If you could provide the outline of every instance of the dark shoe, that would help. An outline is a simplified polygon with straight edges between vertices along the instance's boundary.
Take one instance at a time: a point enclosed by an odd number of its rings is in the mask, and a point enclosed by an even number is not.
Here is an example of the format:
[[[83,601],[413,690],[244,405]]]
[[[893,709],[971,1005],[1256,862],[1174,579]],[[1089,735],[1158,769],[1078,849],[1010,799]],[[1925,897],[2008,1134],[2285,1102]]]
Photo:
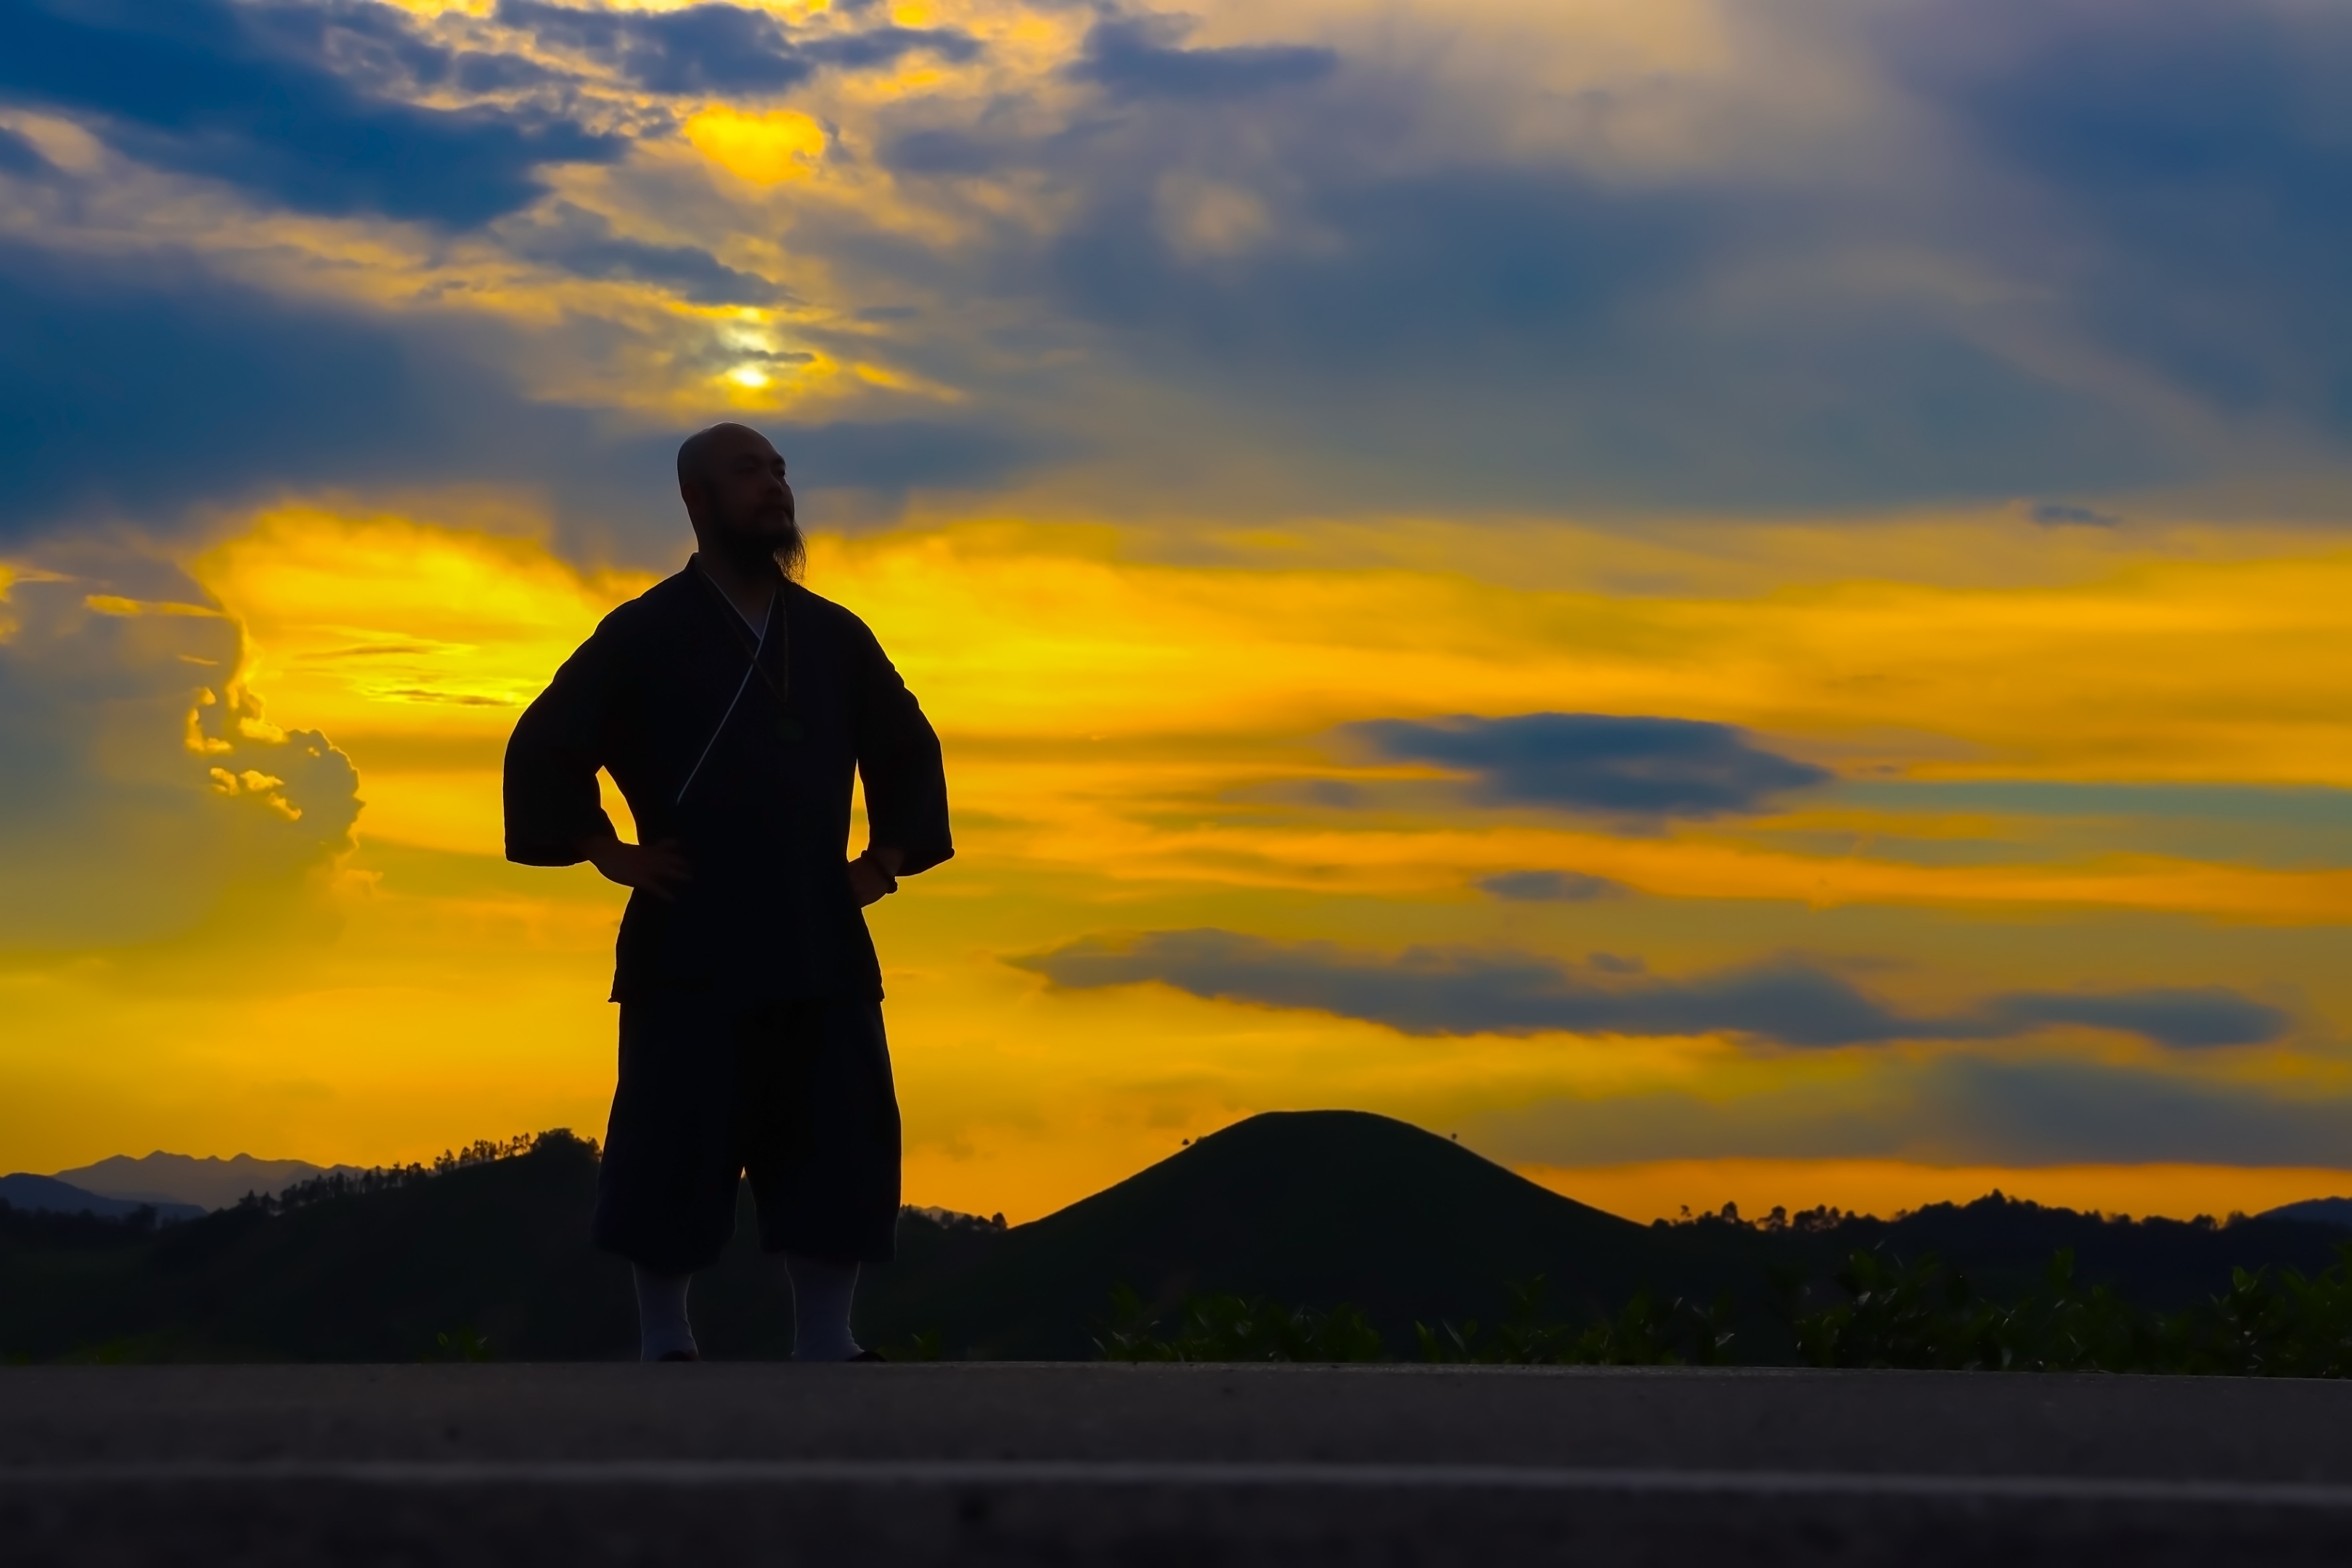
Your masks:
[[[861,1351],[859,1354],[849,1359],[851,1363],[887,1363],[888,1358],[877,1351],[869,1349]]]
[[[677,1350],[666,1352],[656,1359],[660,1363],[696,1363],[701,1359],[698,1352],[687,1350]]]

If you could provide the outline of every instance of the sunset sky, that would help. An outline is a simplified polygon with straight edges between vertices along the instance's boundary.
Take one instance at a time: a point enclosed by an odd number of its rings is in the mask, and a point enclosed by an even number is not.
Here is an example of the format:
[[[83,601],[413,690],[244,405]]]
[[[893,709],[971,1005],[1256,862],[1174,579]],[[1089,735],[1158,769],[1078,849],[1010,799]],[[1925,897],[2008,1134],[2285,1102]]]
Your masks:
[[[680,566],[691,544],[669,475],[679,437],[719,416],[766,430],[790,460],[813,546],[806,583],[872,625],[944,738],[959,855],[877,909],[914,1202],[1034,1218],[1256,1110],[1346,1105],[1398,1115],[1619,1213],[1824,1202],[1883,1211],[1993,1188],[2111,1210],[2218,1215],[2352,1186],[2352,11],[2308,0],[1204,0],[1185,13],[1054,0],[605,5],[494,0],[11,0],[0,37],[0,1170],[49,1171],[152,1149],[375,1163],[558,1124],[601,1135],[614,1054],[606,992],[621,889],[501,859],[499,762],[516,715],[606,610]]]

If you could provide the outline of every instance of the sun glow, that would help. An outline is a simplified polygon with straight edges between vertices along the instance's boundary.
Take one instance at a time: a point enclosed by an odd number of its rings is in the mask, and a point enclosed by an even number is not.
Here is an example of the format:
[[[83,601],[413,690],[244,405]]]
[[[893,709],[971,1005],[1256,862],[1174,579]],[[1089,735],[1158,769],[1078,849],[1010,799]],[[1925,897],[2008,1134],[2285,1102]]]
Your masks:
[[[824,127],[808,115],[788,109],[751,114],[721,106],[703,110],[687,121],[684,130],[688,142],[709,161],[740,178],[757,184],[771,184],[808,177],[824,157],[828,140]]]

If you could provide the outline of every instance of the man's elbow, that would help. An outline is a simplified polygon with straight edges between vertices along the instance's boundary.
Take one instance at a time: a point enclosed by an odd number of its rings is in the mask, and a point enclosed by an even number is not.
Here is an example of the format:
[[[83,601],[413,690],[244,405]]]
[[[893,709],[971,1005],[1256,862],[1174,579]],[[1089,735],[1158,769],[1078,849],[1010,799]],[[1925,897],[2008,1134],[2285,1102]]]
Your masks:
[[[916,875],[938,866],[953,858],[954,851],[951,844],[943,838],[931,843],[901,845],[902,856],[896,875],[902,877]]]
[[[510,836],[505,840],[505,858],[509,862],[530,867],[559,868],[579,864],[585,858],[575,843],[518,838]]]

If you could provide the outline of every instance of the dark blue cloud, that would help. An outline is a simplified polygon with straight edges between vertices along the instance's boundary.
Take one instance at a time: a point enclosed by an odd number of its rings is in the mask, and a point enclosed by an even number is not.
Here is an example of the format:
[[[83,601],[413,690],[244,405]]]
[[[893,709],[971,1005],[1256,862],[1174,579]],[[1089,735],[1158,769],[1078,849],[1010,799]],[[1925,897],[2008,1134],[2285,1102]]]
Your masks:
[[[853,71],[890,66],[910,53],[931,53],[956,64],[976,59],[982,51],[979,40],[954,29],[903,27],[887,25],[856,31],[805,39],[799,47],[803,57],[817,64]]]
[[[2118,993],[2028,993],[2001,997],[1991,1007],[1993,1016],[2025,1025],[2077,1025],[2139,1035],[2167,1047],[2191,1049],[2263,1043],[2280,1037],[2290,1022],[2284,1012],[2221,986],[2190,988],[2159,987]]]
[[[2352,14],[2340,6],[2254,5],[2230,0],[2179,0],[2153,12],[2076,0],[1951,0],[1885,14],[1872,28],[1905,83],[1944,111],[2006,175],[2045,195],[2048,219],[1998,226],[1986,237],[2018,271],[2066,289],[2078,323],[2124,360],[2154,368],[2170,384],[2224,413],[2282,412],[2352,435],[2352,300],[2340,286],[2343,256],[2352,252],[2352,147],[2338,110],[2345,73],[2352,68]]]
[[[983,425],[920,420],[837,422],[814,426],[764,425],[791,460],[797,488],[803,479],[812,487],[862,490],[898,498],[916,490],[978,488],[1000,482],[1047,458],[1067,455],[1066,449],[1030,433],[1010,431]]]
[[[1207,258],[1187,251],[1159,203],[1159,171],[1204,162],[1174,131],[1064,149],[955,139],[938,130],[890,156],[943,173],[1034,160],[1073,184],[1072,162],[1091,171],[1090,200],[1041,260],[1000,268],[1013,289],[1043,289],[1055,313],[1099,327],[1135,373],[1237,413],[1226,439],[1271,439],[1296,455],[1301,490],[1270,504],[1320,507],[1337,486],[1393,506],[1549,508],[1590,499],[1624,505],[1768,508],[2118,489],[2180,477],[2191,458],[2135,410],[1994,353],[1955,321],[1888,298],[1819,301],[1778,312],[1739,313],[1691,303],[1760,244],[1834,256],[1843,220],[1820,210],[1801,237],[1794,205],[1731,186],[1611,185],[1571,170],[1461,165],[1438,175],[1373,174],[1346,165],[1349,126],[1370,111],[1344,102],[1316,126],[1277,120],[1256,129],[1282,166],[1281,192],[1263,198],[1284,232],[1300,235]],[[1259,158],[1232,154],[1244,190],[1257,184]],[[1260,492],[1282,483],[1251,470]],[[1192,463],[1213,473],[1213,448]]]
[[[2285,1015],[2220,988],[2000,996],[1964,1013],[1936,1016],[1903,1015],[1827,970],[1791,958],[1678,980],[1649,974],[1640,964],[1618,958],[1580,966],[1530,952],[1455,947],[1412,947],[1394,956],[1324,942],[1284,942],[1214,929],[1150,932],[1122,941],[1088,937],[1052,951],[1009,961],[1071,990],[1157,982],[1208,998],[1318,1011],[1378,1023],[1412,1036],[1526,1035],[1550,1032],[1656,1037],[1726,1033],[1779,1046],[1820,1048],[1908,1041],[1982,1040],[2018,1037],[2051,1026],[2079,1025],[2134,1034],[2168,1047],[2261,1043],[2280,1037],[2288,1025]]]
[[[1324,79],[1335,71],[1339,56],[1328,48],[1295,46],[1261,46],[1186,48],[1180,42],[1192,28],[1187,19],[1165,16],[1108,18],[1097,23],[1087,36],[1081,60],[1070,68],[1069,75],[1124,99],[1162,98],[1224,101]]]
[[[989,141],[955,129],[931,129],[907,132],[890,139],[880,151],[883,163],[896,174],[918,175],[976,175],[995,173],[1005,162],[1005,149]]]
[[[2024,503],[2023,510],[2029,520],[2043,527],[2085,527],[2112,528],[2119,526],[2124,520],[2120,516],[2077,504],[2045,501]]]
[[[265,485],[294,486],[421,474],[441,479],[502,437],[528,447],[547,432],[522,429],[483,375],[446,365],[432,374],[413,344],[357,319],[283,302],[212,280],[192,263],[167,258],[134,266],[0,249],[0,514],[14,533],[78,511],[148,513]]]
[[[455,53],[424,35],[407,13],[381,0],[246,0],[236,16],[252,42],[282,57],[331,66],[337,76],[370,93],[389,97],[419,84],[436,85],[449,79]],[[87,16],[116,0],[80,0],[79,9]]]
[[[1156,982],[1206,997],[1325,1012],[1370,1021],[1412,1035],[1532,1034],[1555,1031],[1669,1036],[1729,1030],[1783,1044],[1822,1047],[1906,1038],[1906,1023],[1834,975],[1792,964],[1768,965],[1682,983],[1590,972],[1534,953],[1419,946],[1392,956],[1319,942],[1286,943],[1214,929],[1151,932],[1121,943],[1090,937],[1045,953],[1011,961],[1070,990]]]
[[[1341,731],[1387,759],[1435,764],[1472,775],[1472,797],[1489,804],[1542,805],[1635,819],[1702,818],[1764,811],[1779,795],[1826,782],[1832,776],[1825,770],[1763,750],[1732,726],[1676,719],[1591,714],[1537,713],[1499,719],[1464,716],[1433,721],[1374,721],[1350,724]]]
[[[2343,1100],[2291,1090],[2283,1093],[2258,1086],[2188,1080],[2147,1071],[2118,1070],[2079,1062],[2020,1063],[1960,1059],[1931,1081],[1945,1101],[1932,1112],[1954,1133],[1961,1129],[1986,1155],[1997,1160],[2117,1163],[2153,1160],[2263,1165],[2287,1163],[2340,1164],[2352,1147],[2352,1125]]]
[[[815,68],[794,49],[782,25],[766,10],[709,3],[665,12],[619,11],[547,4],[540,0],[499,0],[496,16],[502,25],[532,33],[541,42],[579,52],[617,69],[646,90],[667,94],[710,92],[776,93],[803,82]]]
[[[887,66],[909,54],[929,51],[957,61],[975,58],[981,46],[970,36],[955,30],[908,28],[890,25],[798,37],[768,10],[721,4],[700,4],[671,11],[616,11],[526,0],[499,0],[497,20],[508,26],[530,32],[541,42],[582,54],[621,72],[637,86],[660,94],[724,93],[773,95],[799,86],[823,67],[855,70]]]
[[[1480,1149],[1508,1161],[1573,1165],[1678,1159],[1771,1158],[1904,1160],[1936,1164],[2045,1165],[2166,1162],[2248,1166],[2342,1166],[2352,1163],[2352,1100],[2292,1088],[2209,1081],[2158,1070],[2061,1059],[2018,1062],[1948,1051],[1921,1061],[1891,1057],[1861,1077],[1779,1086],[1738,1097],[1664,1091],[1556,1100],[1490,1114],[1476,1124]]]
[[[705,250],[694,247],[659,245],[614,236],[608,219],[568,203],[557,203],[542,221],[509,226],[499,236],[511,252],[584,278],[635,279],[663,286],[684,299],[705,304],[769,304],[787,296],[786,291],[767,279],[727,267]]]
[[[1608,879],[1574,872],[1552,870],[1532,870],[1495,875],[1479,879],[1475,886],[1496,898],[1515,901],[1590,901],[1626,897],[1630,890],[1624,885]]]
[[[1059,241],[1049,279],[1077,312],[1123,329],[1183,334],[1196,353],[1259,374],[1300,369],[1348,377],[1397,370],[1409,358],[1419,374],[1485,360],[1488,375],[1510,381],[1537,363],[1557,378],[1563,350],[1598,351],[1624,324],[1617,315],[1700,264],[1709,248],[1713,214],[1685,196],[1610,191],[1564,174],[1465,166],[1440,177],[1370,178],[1317,165],[1333,160],[1318,133],[1277,123],[1267,130],[1302,146],[1295,201],[1299,220],[1347,242],[1339,247],[1271,247],[1203,268],[1170,240],[1154,205],[1153,180],[1163,149],[1126,141],[1104,144],[1127,174],[1096,190],[1097,202]],[[1066,153],[1095,153],[1082,142]]]
[[[1260,514],[1375,510],[1524,514],[1591,505],[1775,510],[2035,497],[2021,511],[2052,527],[2105,519],[2082,499],[2249,472],[2291,489],[2314,462],[2306,426],[2352,457],[2352,296],[2336,279],[2352,243],[2350,145],[2327,124],[2329,70],[2348,31],[2324,8],[2193,0],[2131,26],[2105,0],[1926,0],[1862,23],[1861,35],[1954,134],[1852,142],[1821,178],[1700,162],[1630,178],[1594,173],[1612,115],[1630,105],[1652,124],[1713,125],[1721,87],[1693,79],[1603,86],[1577,100],[1596,140],[1553,161],[1439,146],[1413,127],[1459,86],[1406,61],[1294,47],[1190,48],[1179,20],[1100,13],[1075,68],[1100,86],[1067,121],[1015,91],[948,121],[964,100],[914,100],[881,108],[873,143],[899,173],[965,176],[1033,170],[1055,190],[1059,228],[982,221],[934,248],[831,211],[795,215],[795,242],[824,252],[863,298],[930,301],[925,374],[991,390],[986,418],[1087,436],[1124,498],[1146,473],[1169,506],[1209,498]],[[0,10],[0,100],[61,107],[136,156],[240,183],[268,203],[476,225],[537,203],[541,162],[623,153],[556,108],[422,109],[417,90],[541,89],[541,106],[597,90],[521,58],[451,47],[503,36],[478,20],[426,29],[376,0],[16,0]],[[871,5],[791,26],[749,4],[655,12],[507,0],[499,16],[643,86],[742,100],[922,49],[966,58],[980,46],[960,34],[894,26]],[[651,279],[708,301],[745,289],[713,263],[617,243],[577,248],[580,270]],[[1191,181],[1262,203],[1266,229],[1201,247],[1169,195]],[[1814,286],[1905,255],[1942,255],[1983,289]],[[1114,423],[1102,385],[1142,382],[1171,416]],[[2235,441],[2241,414],[2284,440]],[[1786,152],[1769,126],[1758,157]]]
[[[127,515],[166,526],[191,511],[297,489],[397,488],[490,482],[542,494],[563,529],[627,560],[655,563],[671,557],[680,534],[671,464],[681,429],[618,429],[594,413],[529,397],[498,367],[520,350],[495,319],[469,316],[396,321],[299,304],[220,282],[187,260],[96,261],[0,247],[0,538],[20,541],[79,518]],[[1040,458],[1045,448],[1018,434],[985,426],[912,421],[767,425],[810,496],[811,521],[845,506],[886,509],[911,492],[990,484]]]
[[[163,168],[225,180],[290,208],[331,215],[370,213],[467,226],[525,205],[543,192],[535,170],[549,162],[615,160],[626,144],[534,110],[425,108],[363,89],[364,79],[439,68],[443,52],[416,39],[400,40],[406,24],[386,7],[241,4],[233,0],[14,0],[0,8],[0,99],[44,105],[91,119],[110,142],[134,157]],[[360,53],[356,81],[338,73],[324,56],[327,34],[355,35],[378,47]]]
[[[453,55],[443,76],[426,79],[426,85],[436,85],[445,79],[465,92],[479,94],[492,94],[554,84],[565,80],[559,74],[520,56],[484,51],[468,51]]]
[[[1070,220],[1050,237],[1007,224],[985,245],[928,259],[874,247],[892,282],[951,299],[977,290],[1026,303],[1098,361],[1194,404],[1194,416],[1125,435],[1139,468],[1166,468],[1219,497],[1245,482],[1254,505],[1272,513],[1349,506],[1523,511],[1586,504],[1743,510],[1904,505],[2118,494],[2231,475],[2292,486],[2329,459],[2304,427],[2352,427],[2352,301],[2331,259],[2352,252],[2351,143],[2326,130],[2326,71],[2308,62],[2289,84],[2270,38],[2324,9],[2189,0],[2182,14],[2217,19],[2212,69],[2234,78],[2220,101],[2269,94],[2246,128],[2169,84],[2172,69],[2200,69],[2193,26],[2134,22],[2105,0],[2000,0],[1992,23],[1965,0],[1928,0],[1856,25],[1958,134],[1854,142],[1817,184],[1795,168],[1756,179],[1738,156],[1712,172],[1601,179],[1591,161],[1397,158],[1400,117],[1448,91],[1411,65],[1338,71],[1309,94],[1265,94],[1240,111],[1206,116],[1166,92],[1121,94],[1118,112],[1049,124],[1039,112],[942,122],[934,105],[887,121],[876,142],[899,173],[961,177],[1034,170],[1068,195]],[[1716,123],[1714,88],[1677,80],[1605,86],[1581,97],[1597,160],[1617,113]],[[1264,234],[1202,248],[1170,216],[1170,174],[1257,199],[1268,216]],[[2156,127],[2168,155],[2108,183],[2087,151],[2036,162],[2042,144],[2092,135],[2067,117]],[[1180,72],[1167,25],[1110,18],[1078,68],[1101,72],[1126,49]],[[1881,258],[1937,255],[1995,289],[1969,302],[1886,277]],[[2228,420],[2246,409],[2296,426],[2283,447],[2238,441]],[[1287,455],[1276,471],[1224,456],[1270,446]],[[1769,130],[1756,154],[1769,163],[1788,150]],[[2226,157],[2183,131],[2205,123]],[[1879,279],[1862,288],[1800,279]]]
[[[31,141],[5,128],[0,128],[0,173],[25,177],[38,178],[50,173],[53,167]]]

